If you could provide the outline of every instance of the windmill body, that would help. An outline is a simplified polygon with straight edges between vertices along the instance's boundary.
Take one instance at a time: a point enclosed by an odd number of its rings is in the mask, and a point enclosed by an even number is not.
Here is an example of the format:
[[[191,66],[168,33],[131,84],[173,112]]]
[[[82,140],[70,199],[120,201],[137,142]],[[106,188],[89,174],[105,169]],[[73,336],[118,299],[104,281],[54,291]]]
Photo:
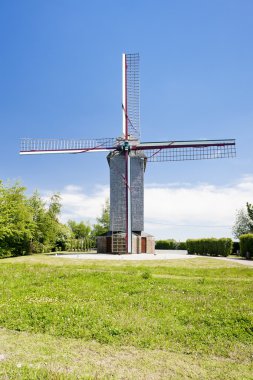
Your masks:
[[[114,151],[107,156],[110,172],[110,231],[103,237],[98,237],[97,242],[98,252],[103,253],[109,252],[125,253],[126,249],[126,232],[129,227],[129,220],[131,220],[131,230],[127,232],[130,239],[128,247],[131,247],[131,252],[136,253],[140,253],[140,251],[147,251],[150,253],[154,253],[154,239],[152,235],[143,234],[144,226],[144,173],[146,164],[146,160],[144,152],[136,152],[130,151],[128,155],[128,185],[125,180],[126,160],[124,152]],[[130,194],[129,198],[125,195],[128,190]],[[144,248],[142,242],[145,241]],[[131,187],[128,189],[129,183]]]
[[[107,157],[110,169],[110,204],[114,206],[110,208],[110,231],[121,232],[126,231],[126,208],[125,183],[123,179],[125,172],[125,159],[124,154],[117,152],[112,152]],[[138,233],[144,230],[144,181],[145,159],[143,152],[136,154],[129,152],[130,169],[131,197],[131,201],[132,231]]]
[[[110,170],[110,231],[104,236],[98,238],[98,251],[111,253],[134,253],[147,252],[152,253],[154,249],[154,238],[150,235],[144,233],[144,174],[147,162],[176,161],[225,158],[235,156],[235,139],[213,140],[176,141],[150,142],[140,142],[139,103],[139,54],[123,54],[122,61],[122,136],[117,138],[93,139],[88,140],[62,139],[21,139],[21,147],[20,154],[39,154],[109,152],[107,158]]]

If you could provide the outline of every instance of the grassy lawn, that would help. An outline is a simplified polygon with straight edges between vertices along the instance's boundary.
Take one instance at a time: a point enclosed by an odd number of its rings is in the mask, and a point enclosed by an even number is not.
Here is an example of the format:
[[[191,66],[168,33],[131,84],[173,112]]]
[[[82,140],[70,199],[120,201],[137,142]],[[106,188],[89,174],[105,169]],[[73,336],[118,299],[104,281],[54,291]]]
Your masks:
[[[174,379],[253,379],[253,268],[243,267],[237,263],[207,258],[180,260],[137,262],[79,260],[39,255],[0,260],[0,378],[7,379]]]

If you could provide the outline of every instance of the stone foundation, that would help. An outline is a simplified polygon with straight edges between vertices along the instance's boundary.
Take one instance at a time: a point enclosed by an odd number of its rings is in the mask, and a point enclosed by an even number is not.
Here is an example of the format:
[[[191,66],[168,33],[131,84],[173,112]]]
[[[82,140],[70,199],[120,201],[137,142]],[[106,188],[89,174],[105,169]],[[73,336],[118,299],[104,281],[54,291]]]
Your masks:
[[[132,234],[132,252],[130,253],[140,254],[138,253],[143,253],[154,254],[155,252],[155,240],[154,236],[142,232],[141,234]],[[110,232],[106,235],[97,237],[97,253],[113,253],[115,254],[126,253],[125,251],[123,252],[119,252],[117,251],[113,252],[112,245],[112,233]],[[117,233],[114,238],[114,239],[117,238]],[[120,237],[122,240],[124,239]]]

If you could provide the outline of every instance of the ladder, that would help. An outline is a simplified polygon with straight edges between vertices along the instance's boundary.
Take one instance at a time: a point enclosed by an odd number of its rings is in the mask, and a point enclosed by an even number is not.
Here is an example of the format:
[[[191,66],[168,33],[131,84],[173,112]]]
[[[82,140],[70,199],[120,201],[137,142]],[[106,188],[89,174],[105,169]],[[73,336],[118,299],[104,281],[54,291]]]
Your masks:
[[[126,252],[126,233],[121,230],[123,230],[122,219],[121,217],[118,218],[114,216],[114,219],[112,225],[113,228],[111,232],[112,232],[112,240],[111,249],[113,254],[125,254]]]
[[[123,254],[127,253],[126,236],[126,231],[124,210],[126,209],[125,186],[122,180],[122,186],[118,186],[118,197],[116,205],[114,205],[114,211],[112,218],[111,229],[112,235],[111,246],[111,250],[113,254]]]
[[[117,254],[125,254],[126,252],[126,233],[121,232],[117,232],[113,233],[112,231],[112,253]]]

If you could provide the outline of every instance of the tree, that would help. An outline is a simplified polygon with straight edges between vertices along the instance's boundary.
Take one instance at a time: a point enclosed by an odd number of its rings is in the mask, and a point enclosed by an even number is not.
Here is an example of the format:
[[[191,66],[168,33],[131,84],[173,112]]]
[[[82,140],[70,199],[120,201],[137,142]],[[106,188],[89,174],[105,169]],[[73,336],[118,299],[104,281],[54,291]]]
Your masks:
[[[41,198],[38,192],[39,191],[35,191],[33,195],[29,198],[28,197],[27,203],[30,208],[32,214],[33,224],[33,230],[31,242],[31,251],[37,253],[43,252],[46,233],[47,229],[45,203]]]
[[[253,231],[253,205],[247,202],[246,206],[247,208],[247,212],[249,219],[249,221],[251,232]]]
[[[61,198],[59,193],[57,193],[52,195],[49,201],[49,204],[48,209],[45,214],[45,222],[46,226],[45,233],[46,231],[45,238],[45,245],[48,251],[49,250],[54,250],[56,247],[56,243],[58,239],[62,234],[62,225],[59,221],[60,212],[61,208],[62,207],[60,202]]]
[[[109,201],[110,200],[106,199],[105,204],[102,209],[102,213],[100,217],[97,218],[97,224],[94,224],[93,227],[93,235],[95,236],[99,236],[109,231],[110,227],[110,206]]]
[[[71,248],[74,249],[86,250],[90,248],[93,244],[93,242],[90,225],[88,223],[86,224],[82,221],[78,223],[72,220],[68,220],[68,226],[72,233]]]
[[[49,215],[51,219],[55,220],[57,223],[60,214],[62,205],[61,204],[61,197],[59,193],[58,193],[51,195],[48,211],[48,215]]]
[[[248,211],[248,202],[247,204],[247,209],[241,209],[237,211],[235,222],[232,228],[232,232],[235,238],[239,239],[240,236],[244,234],[246,234],[252,232],[253,228],[253,218],[252,220]],[[252,210],[250,207],[250,211]],[[249,205],[250,206],[252,207],[253,206]]]
[[[17,183],[13,185],[8,184],[4,185],[0,180],[0,257],[23,255],[31,253],[38,253],[58,249],[65,249],[71,236],[71,232],[69,228],[59,222],[61,206],[61,199],[59,194],[53,194],[50,199],[48,206],[41,198],[37,190],[29,199],[25,194],[26,188]]]
[[[56,250],[67,251],[70,245],[72,233],[70,229],[67,225],[61,224],[59,223],[57,232],[56,236],[55,245],[54,249]]]
[[[68,225],[73,234],[74,238],[78,239],[87,238],[89,237],[91,232],[91,228],[89,224],[86,224],[83,222],[78,223],[72,220],[68,220]]]
[[[58,247],[64,249],[66,241],[70,235],[70,233],[67,229],[67,227],[61,224],[58,219],[60,214],[61,206],[60,200],[61,200],[60,196],[58,193],[51,196],[48,207],[47,207],[46,203],[41,198],[37,190],[28,200],[27,202],[31,210],[34,225],[33,226],[33,231],[32,238],[31,242],[32,252],[38,253],[50,250],[53,250]]]
[[[28,254],[30,250],[30,243],[32,236],[34,224],[33,223],[32,214],[27,204],[26,198],[24,193],[26,189],[18,183],[16,183],[12,186],[10,185],[4,186],[2,182],[0,182],[0,252],[0,256],[19,255]]]
[[[77,249],[87,250],[95,243],[95,236],[101,235],[109,230],[109,201],[107,200],[102,210],[102,215],[96,219],[98,223],[94,225],[93,230],[89,224],[82,222],[69,221],[67,226],[59,222],[59,218],[61,210],[61,196],[57,193],[52,195],[48,204],[43,200],[37,190],[30,198],[25,195],[26,188],[17,183],[13,185],[4,185],[0,180],[0,257],[14,255],[22,255],[32,253],[38,253],[57,249],[65,250],[71,246]]]

